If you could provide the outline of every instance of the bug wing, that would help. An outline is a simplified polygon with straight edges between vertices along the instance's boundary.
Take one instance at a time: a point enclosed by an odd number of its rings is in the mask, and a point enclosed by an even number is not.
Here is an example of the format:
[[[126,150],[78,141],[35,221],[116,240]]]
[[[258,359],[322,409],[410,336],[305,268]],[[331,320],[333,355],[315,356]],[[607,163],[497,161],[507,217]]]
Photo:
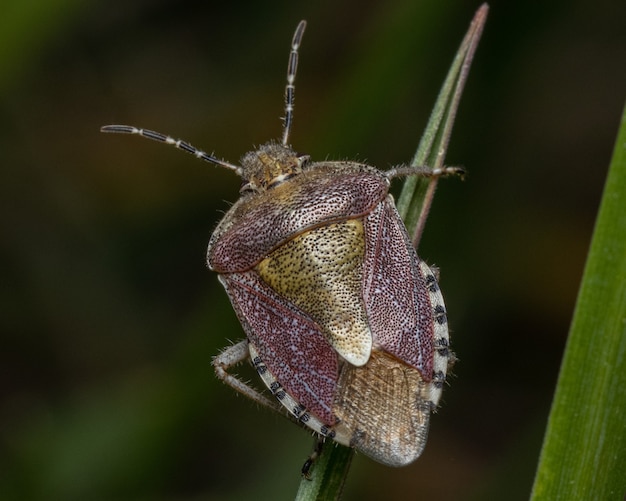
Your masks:
[[[433,311],[427,286],[426,278],[420,270],[418,258],[391,197],[387,197],[365,220],[367,241],[364,268],[363,294],[374,342],[399,359],[419,370],[424,380],[428,382],[433,376]]]
[[[428,395],[428,384],[424,382],[418,370],[407,365],[391,355],[380,350],[373,350],[367,365],[363,367],[357,367],[347,364],[343,364],[339,382],[339,390],[336,400],[336,416],[351,432],[350,445],[375,460],[389,466],[403,466],[412,462],[422,453],[427,437],[430,413],[430,403],[427,399]]]
[[[317,325],[304,313],[277,294],[261,280],[253,270],[244,273],[226,274],[219,277],[227,291],[232,304],[249,339],[255,346],[262,360],[272,374],[285,390],[309,411],[329,426],[335,424],[332,404],[336,389],[338,374],[338,364],[337,355],[327,341]]]

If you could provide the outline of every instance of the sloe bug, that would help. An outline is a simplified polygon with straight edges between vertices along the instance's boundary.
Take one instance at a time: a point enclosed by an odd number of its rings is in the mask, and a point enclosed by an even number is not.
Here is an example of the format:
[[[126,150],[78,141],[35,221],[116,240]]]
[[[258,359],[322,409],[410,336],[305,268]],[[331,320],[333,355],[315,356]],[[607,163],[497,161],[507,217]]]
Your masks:
[[[232,170],[243,178],[240,198],[219,223],[210,240],[207,255],[208,268],[217,272],[248,338],[224,350],[213,362],[218,377],[251,399],[272,409],[283,410],[319,435],[354,448],[381,463],[392,466],[408,465],[420,455],[426,443],[430,414],[438,405],[450,357],[446,310],[435,274],[417,255],[389,192],[391,179],[402,176],[439,176],[458,173],[460,169],[399,168],[384,172],[368,165],[354,162],[312,162],[308,156],[297,153],[289,146],[299,48],[306,24],[302,20],[294,33],[288,65],[282,142],[269,142],[243,156],[240,165],[229,164],[180,140],[152,131],[124,125],[105,125],[101,131],[135,134],[172,145],[201,159]],[[278,404],[228,372],[232,366],[249,359]]]

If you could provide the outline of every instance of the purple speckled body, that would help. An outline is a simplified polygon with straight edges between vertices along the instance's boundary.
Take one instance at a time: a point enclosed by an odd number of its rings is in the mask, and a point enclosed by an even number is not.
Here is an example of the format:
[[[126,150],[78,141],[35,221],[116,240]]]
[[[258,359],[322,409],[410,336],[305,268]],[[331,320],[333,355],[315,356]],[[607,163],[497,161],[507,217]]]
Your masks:
[[[314,430],[361,449],[385,464],[406,464],[419,455],[424,444],[430,410],[436,406],[447,367],[448,339],[443,301],[433,273],[419,259],[388,191],[389,181],[385,173],[367,165],[350,162],[312,162],[281,145],[270,143],[245,156],[242,165],[244,172],[256,172],[249,177],[265,178],[258,173],[266,163],[295,174],[266,188],[245,193],[226,214],[212,235],[207,254],[208,266],[218,273],[247,335],[253,361],[267,385],[291,413],[306,424],[315,420]],[[405,447],[398,453],[379,453],[380,442],[371,438],[379,432],[379,421],[393,422],[391,415],[401,414],[400,408],[416,409],[403,426],[414,429],[416,446],[408,453]],[[349,418],[344,413],[347,403],[359,408],[365,399],[387,401],[374,421],[358,411]],[[350,383],[356,376],[366,383],[365,396]],[[392,387],[379,395],[378,378],[385,380]],[[359,447],[364,436],[375,445]],[[380,374],[372,368],[382,359]],[[390,430],[391,435],[399,435],[401,430]],[[415,378],[413,387],[404,381]]]
[[[386,173],[373,167],[355,162],[312,162],[308,156],[298,154],[287,144],[293,115],[294,84],[299,47],[306,24],[303,20],[294,33],[288,67],[284,127],[281,143],[270,142],[243,156],[240,165],[233,165],[162,133],[125,125],[103,126],[102,131],[135,134],[175,146],[206,161],[235,171],[243,180],[241,196],[220,222],[210,240],[207,255],[208,267],[218,273],[248,338],[221,352],[213,361],[216,373],[227,384],[260,404],[283,411],[319,435],[354,448],[385,465],[402,466],[414,461],[425,447],[431,411],[435,409],[440,398],[450,356],[446,312],[435,274],[417,255],[389,192],[390,179],[403,175],[437,176],[458,172],[454,169],[407,168]],[[249,359],[279,404],[229,372],[230,368]]]

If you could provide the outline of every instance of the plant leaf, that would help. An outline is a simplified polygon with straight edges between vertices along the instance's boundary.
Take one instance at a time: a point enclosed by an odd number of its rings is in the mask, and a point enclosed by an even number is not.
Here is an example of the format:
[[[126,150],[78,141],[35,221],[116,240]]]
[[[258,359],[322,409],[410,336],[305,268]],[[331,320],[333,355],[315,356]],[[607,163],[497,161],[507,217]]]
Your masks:
[[[623,500],[626,492],[626,352],[626,113],[625,109],[606,183],[562,364],[531,497],[533,501],[549,500],[553,501],[579,499]]]
[[[426,166],[434,169],[443,167],[448,145],[461,96],[477,46],[485,24],[489,5],[483,4],[477,11],[457,53],[442,87],[419,145],[411,163],[411,167]],[[413,230],[413,244],[417,248],[434,195],[438,177],[428,178],[412,176],[406,179],[397,204],[397,208],[407,227]]]

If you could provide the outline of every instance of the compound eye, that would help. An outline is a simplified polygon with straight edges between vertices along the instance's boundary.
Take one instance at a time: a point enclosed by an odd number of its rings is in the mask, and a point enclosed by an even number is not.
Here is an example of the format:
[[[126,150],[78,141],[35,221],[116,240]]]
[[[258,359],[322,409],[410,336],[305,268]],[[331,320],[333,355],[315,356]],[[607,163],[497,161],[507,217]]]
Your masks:
[[[255,187],[252,183],[243,180],[240,188],[239,193],[243,195],[244,194],[255,192],[257,191]]]
[[[302,167],[306,167],[310,162],[310,156],[305,154],[297,153],[296,152],[296,157],[298,161],[299,166],[302,168]]]

